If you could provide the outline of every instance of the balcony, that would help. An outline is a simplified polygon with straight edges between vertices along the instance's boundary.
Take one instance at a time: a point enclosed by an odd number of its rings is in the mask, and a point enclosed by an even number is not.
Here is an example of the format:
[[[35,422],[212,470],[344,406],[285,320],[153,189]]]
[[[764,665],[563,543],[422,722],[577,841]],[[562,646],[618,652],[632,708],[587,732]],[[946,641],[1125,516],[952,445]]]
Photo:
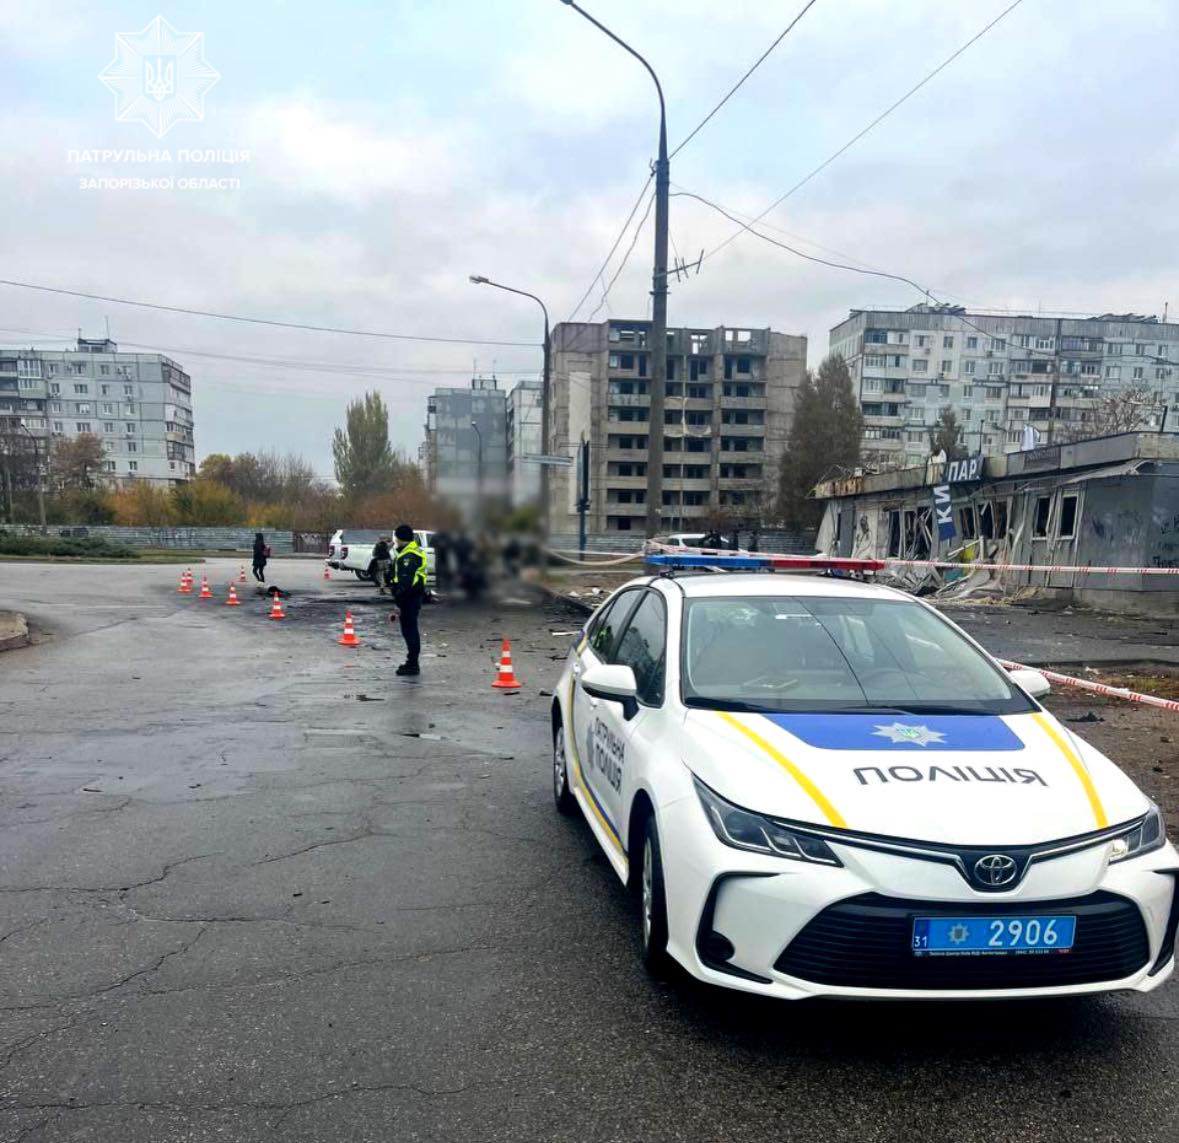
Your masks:
[[[647,408],[650,404],[650,394],[616,394],[610,393],[608,397],[608,405],[620,407]]]
[[[721,424],[720,429],[720,435],[728,437],[735,436],[764,437],[766,432],[766,426],[762,424]]]
[[[642,490],[646,488],[648,478],[644,476],[623,476],[607,474],[604,479],[607,490],[614,489],[623,490],[627,489],[634,490]]]
[[[723,410],[764,410],[767,406],[767,400],[766,396],[756,397],[732,397],[722,396],[720,403]]]
[[[640,462],[645,463],[648,459],[648,452],[646,448],[638,449],[628,449],[616,447],[606,447],[606,462]]]

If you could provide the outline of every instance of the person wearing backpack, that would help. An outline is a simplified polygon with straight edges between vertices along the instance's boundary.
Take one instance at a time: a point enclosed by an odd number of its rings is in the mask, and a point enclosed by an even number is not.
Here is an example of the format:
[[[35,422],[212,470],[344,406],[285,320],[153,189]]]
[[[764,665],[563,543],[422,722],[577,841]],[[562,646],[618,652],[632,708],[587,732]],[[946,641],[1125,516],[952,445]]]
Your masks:
[[[255,535],[253,547],[252,570],[255,580],[261,583],[265,583],[265,577],[264,570],[271,552],[270,548],[265,542],[263,533],[259,532]]]
[[[401,632],[406,644],[406,661],[395,670],[398,676],[416,676],[420,674],[419,662],[421,641],[418,623],[420,611],[427,593],[427,558],[417,542],[413,528],[404,522],[395,529],[396,554],[393,560],[391,587],[395,609],[390,616],[390,622],[399,621]]]

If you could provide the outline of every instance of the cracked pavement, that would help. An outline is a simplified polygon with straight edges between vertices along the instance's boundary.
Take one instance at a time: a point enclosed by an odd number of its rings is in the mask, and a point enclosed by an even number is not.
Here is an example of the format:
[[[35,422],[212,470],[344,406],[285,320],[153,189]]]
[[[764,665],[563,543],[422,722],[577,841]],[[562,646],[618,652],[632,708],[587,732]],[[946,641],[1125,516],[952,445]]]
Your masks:
[[[287,623],[270,623],[251,585],[237,611],[174,594],[178,569],[0,565],[0,606],[18,606],[48,638],[0,658],[0,1140],[237,1141],[494,1140],[772,1140],[807,1138],[876,1143],[925,1138],[1086,1143],[1173,1141],[1179,1134],[1179,1011],[1173,985],[1153,995],[1054,1004],[785,1006],[703,988],[678,977],[653,984],[638,965],[635,910],[585,829],[552,812],[548,768],[548,696],[569,640],[549,634],[581,623],[554,604],[428,608],[423,677],[395,679],[398,643],[371,591],[347,578],[321,584],[315,561],[273,561],[271,578],[294,591]],[[501,633],[510,635],[523,692],[504,696],[489,688]],[[352,606],[364,647],[352,652],[336,646],[344,606]],[[238,561],[207,564],[219,597]]]

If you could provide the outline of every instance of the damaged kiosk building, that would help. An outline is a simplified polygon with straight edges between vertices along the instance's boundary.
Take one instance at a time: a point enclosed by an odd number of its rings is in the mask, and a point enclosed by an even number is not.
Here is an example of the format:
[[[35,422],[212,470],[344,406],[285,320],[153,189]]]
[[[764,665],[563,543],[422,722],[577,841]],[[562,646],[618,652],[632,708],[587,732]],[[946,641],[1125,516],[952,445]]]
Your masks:
[[[887,574],[909,590],[934,590],[951,594],[1012,592],[1029,588],[1087,605],[1120,611],[1179,613],[1179,433],[1131,432],[998,456],[977,454],[958,460],[824,482],[816,487],[813,495],[826,503],[816,547],[825,554],[865,558],[1033,565],[1051,570],[977,570],[896,565]],[[1137,569],[1127,572],[1069,570],[1087,567]],[[1142,569],[1176,569],[1176,575],[1156,574]]]

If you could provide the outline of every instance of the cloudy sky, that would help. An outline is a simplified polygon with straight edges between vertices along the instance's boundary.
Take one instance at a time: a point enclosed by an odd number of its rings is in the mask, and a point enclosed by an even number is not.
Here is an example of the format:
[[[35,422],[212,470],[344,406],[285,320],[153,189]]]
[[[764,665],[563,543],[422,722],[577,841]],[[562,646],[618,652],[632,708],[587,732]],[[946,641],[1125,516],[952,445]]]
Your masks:
[[[544,296],[556,321],[569,317],[602,263],[645,180],[657,137],[654,92],[642,68],[559,0],[383,0],[379,3],[190,3],[0,0],[0,277],[100,294],[303,323],[492,342],[539,342],[532,303],[467,283],[480,273]],[[1179,308],[1179,126],[1176,118],[1179,3],[1159,0],[1024,0],[974,46],[765,220],[776,236],[812,254],[904,274],[948,299],[980,309],[1159,312]],[[99,337],[107,320],[121,345],[165,350],[194,376],[198,453],[265,448],[297,451],[330,474],[330,434],[349,398],[376,386],[392,406],[395,444],[416,451],[429,390],[493,370],[507,383],[539,373],[538,347],[397,341],[275,329],[0,287],[0,342],[52,346],[78,330]],[[835,151],[1006,7],[1009,0],[818,0],[796,29],[672,164],[672,183],[744,215],[756,214]],[[803,7],[800,0],[589,0],[587,7],[648,56],[664,83],[674,147]],[[829,328],[855,306],[919,301],[911,287],[809,263],[746,234],[709,259],[698,276],[672,286],[672,324],[765,326],[809,336],[812,362],[823,354]],[[139,32],[160,14],[180,33],[203,32],[205,57],[221,78],[206,96],[204,121],[177,123],[161,141],[141,122],[116,122],[116,97],[97,78],[115,55],[115,34]],[[578,315],[646,316],[652,240],[649,223],[603,306],[600,282]],[[154,147],[249,151],[250,161],[232,166],[78,162],[69,151]],[[718,245],[735,227],[697,201],[672,199],[671,240],[685,259]],[[236,176],[241,188],[226,190],[82,190],[83,177]],[[631,240],[628,234],[606,274],[609,281]]]

